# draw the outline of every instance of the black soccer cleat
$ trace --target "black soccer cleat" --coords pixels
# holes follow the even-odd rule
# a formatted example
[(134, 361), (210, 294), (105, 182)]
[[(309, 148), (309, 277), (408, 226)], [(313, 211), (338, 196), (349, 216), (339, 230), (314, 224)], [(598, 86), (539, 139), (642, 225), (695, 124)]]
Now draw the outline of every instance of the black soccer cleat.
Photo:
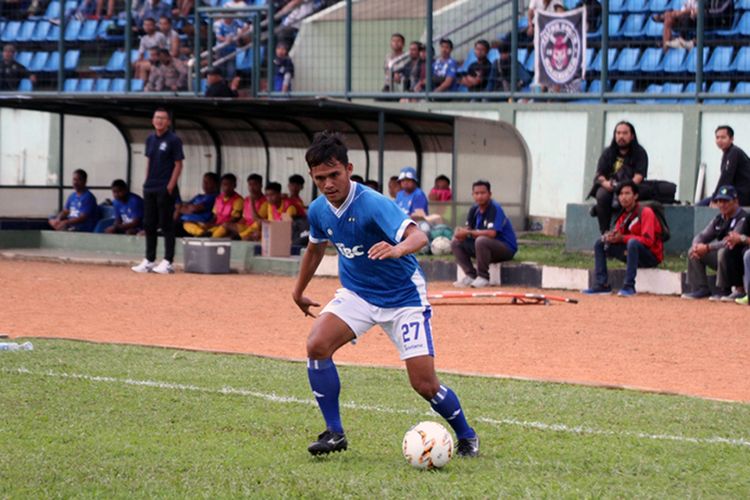
[(477, 457), (479, 454), (479, 448), (480, 444), (478, 435), (474, 435), (476, 436), (472, 438), (467, 438), (459, 439), (456, 451), (457, 456), (464, 457)]
[(312, 443), (308, 448), (309, 453), (315, 456), (329, 454), (329, 453), (343, 451), (347, 449), (348, 445), (345, 435), (343, 433), (339, 433), (329, 430), (327, 430), (318, 436), (318, 440)]

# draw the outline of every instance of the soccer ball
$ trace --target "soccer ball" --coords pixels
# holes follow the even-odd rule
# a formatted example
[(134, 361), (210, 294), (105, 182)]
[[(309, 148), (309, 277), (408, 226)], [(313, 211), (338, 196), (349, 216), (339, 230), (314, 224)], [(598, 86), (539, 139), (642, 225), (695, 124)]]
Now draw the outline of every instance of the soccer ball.
[(406, 432), (403, 442), (403, 454), (409, 464), (418, 469), (430, 469), (443, 467), (449, 462), (453, 454), (454, 443), (450, 432), (442, 425), (436, 422), (424, 421), (419, 423)]
[(446, 255), (451, 253), (451, 240), (444, 236), (437, 236), (432, 242), (430, 246), (432, 255)]

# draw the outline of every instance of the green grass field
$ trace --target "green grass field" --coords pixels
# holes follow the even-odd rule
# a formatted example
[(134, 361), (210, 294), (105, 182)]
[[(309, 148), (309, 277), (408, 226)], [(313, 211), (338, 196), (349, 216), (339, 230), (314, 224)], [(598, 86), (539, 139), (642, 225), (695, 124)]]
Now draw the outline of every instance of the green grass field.
[(403, 433), (418, 420), (440, 418), (428, 415), (429, 406), (410, 390), (403, 370), (340, 367), (344, 421), (351, 446), (348, 452), (317, 460), (307, 455), (306, 446), (322, 429), (322, 421), (310, 394), (304, 365), (254, 357), (34, 339), (34, 352), (0, 352), (0, 498), (87, 497), (117, 498), (150, 497), (389, 497), (393, 498), (452, 497), (703, 497), (746, 498), (750, 495), (750, 406), (628, 391), (450, 375), (441, 378), (461, 396), (464, 408), (482, 437), (482, 456), (477, 459), (454, 459), (443, 471), (423, 472), (407, 467), (400, 450)]

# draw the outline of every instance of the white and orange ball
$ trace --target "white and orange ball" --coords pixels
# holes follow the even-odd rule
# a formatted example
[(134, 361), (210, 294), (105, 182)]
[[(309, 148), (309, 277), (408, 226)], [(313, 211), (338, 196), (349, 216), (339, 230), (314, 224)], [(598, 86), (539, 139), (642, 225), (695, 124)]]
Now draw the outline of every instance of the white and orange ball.
[(442, 425), (436, 422), (424, 421), (419, 423), (406, 432), (403, 442), (403, 454), (409, 464), (418, 469), (430, 469), (443, 467), (449, 462), (453, 455), (454, 446), (453, 439), (449, 431)]

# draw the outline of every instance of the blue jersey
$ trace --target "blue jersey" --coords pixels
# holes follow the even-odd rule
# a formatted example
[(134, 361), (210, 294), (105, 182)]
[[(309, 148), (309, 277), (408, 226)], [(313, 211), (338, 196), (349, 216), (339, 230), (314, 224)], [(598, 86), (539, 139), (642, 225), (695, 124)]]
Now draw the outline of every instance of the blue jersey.
[(394, 245), (400, 242), (407, 227), (414, 223), (391, 200), (363, 185), (351, 181), (349, 196), (337, 210), (324, 196), (320, 196), (311, 203), (308, 213), (310, 228), (310, 241), (314, 244), (330, 240), (339, 252), (339, 277), (343, 286), (374, 306), (385, 308), (416, 307), (427, 305), (426, 292), (426, 281), (417, 261), (413, 254), (396, 259), (372, 260), (367, 255), (370, 248), (383, 240)]
[(129, 193), (128, 198), (126, 202), (122, 202), (116, 199), (113, 202), (115, 217), (125, 224), (129, 224), (138, 219), (142, 222), (144, 209), (143, 206), (143, 199), (135, 193)]
[(201, 212), (181, 215), (180, 219), (185, 222), (208, 222), (212, 220), (213, 216), (212, 210), (216, 198), (216, 194), (200, 194), (192, 198), (188, 203), (192, 205), (200, 205), (205, 208)]
[(413, 214), (415, 210), (420, 209), (424, 210), (425, 213), (428, 214), (428, 200), (423, 191), (418, 187), (411, 193), (407, 193), (406, 191), (402, 190), (398, 192), (395, 201), (399, 208), (407, 215)]
[(503, 242), (515, 253), (518, 248), (516, 236), (510, 220), (508, 219), (501, 206), (496, 200), (490, 200), (491, 205), (484, 214), (479, 209), (478, 205), (473, 205), (467, 217), (467, 226), (473, 229), (478, 229), (482, 230), (493, 229), (496, 231), (495, 239)]
[(433, 64), (433, 87), (435, 88), (443, 83), (447, 77), (453, 78), (452, 85), (445, 89), (446, 92), (456, 91), (458, 88), (458, 84), (456, 76), (458, 68), (456, 61), (449, 57), (447, 60), (441, 59), (436, 59)]
[(86, 220), (71, 227), (73, 231), (92, 232), (97, 222), (97, 201), (95, 197), (90, 191), (86, 190), (80, 195), (74, 191), (67, 199), (64, 207), (69, 213), (67, 219), (76, 219), (84, 215), (87, 216)]

